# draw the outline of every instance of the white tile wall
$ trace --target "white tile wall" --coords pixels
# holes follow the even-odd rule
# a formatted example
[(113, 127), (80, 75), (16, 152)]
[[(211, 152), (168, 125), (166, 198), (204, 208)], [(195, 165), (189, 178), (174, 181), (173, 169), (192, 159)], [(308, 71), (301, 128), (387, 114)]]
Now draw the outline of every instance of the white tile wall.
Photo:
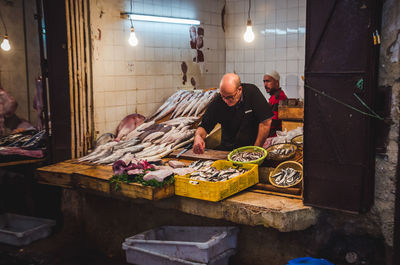
[[(235, 72), (239, 74), (243, 82), (255, 83), (265, 95), (263, 87), (263, 74), (269, 69), (276, 69), (281, 74), (281, 85), (289, 97), (303, 97), (301, 77), (304, 71), (305, 41), (305, 22), (306, 0), (252, 0), (251, 17), (255, 34), (255, 42), (248, 44), (243, 39), (248, 8), (248, 0), (170, 0), (166, 1), (156, 0), (133, 0), (134, 12), (158, 15), (193, 18), (199, 19), (205, 31), (203, 52), (206, 62), (198, 64), (191, 61), (197, 53), (189, 47), (189, 26), (146, 22), (134, 22), (135, 30), (140, 44), (136, 47), (130, 47), (127, 42), (130, 30), (130, 20), (120, 18), (120, 11), (130, 11), (130, 0), (105, 0), (101, 1), (91, 0), (91, 15), (93, 47), (93, 61), (95, 116), (95, 127), (99, 134), (113, 131), (124, 116), (136, 112), (146, 116), (155, 111), (162, 102), (178, 89), (193, 89), (190, 80), (194, 76), (197, 88), (217, 87), (221, 77), (225, 72)], [(188, 64), (187, 83), (183, 86), (181, 64), (182, 60)], [(225, 32), (221, 30), (221, 10), (226, 1)]]
[[(216, 87), (226, 70), (225, 45), (225, 36), (221, 26), (221, 11), (225, 0), (188, 0), (184, 1), (176, 0), (163, 1), (159, 0), (133, 0), (133, 11), (153, 15), (159, 15), (199, 19), (205, 31), (203, 52), (205, 59), (204, 63), (198, 64), (191, 61), (196, 53), (190, 47), (189, 25), (179, 25), (148, 22), (134, 22), (135, 30), (139, 43), (137, 47), (130, 47), (127, 41), (130, 31), (130, 20), (120, 18), (120, 12), (130, 11), (130, 0), (107, 0), (101, 1), (91, 0), (91, 22), (93, 45), (93, 76), (95, 130), (100, 134), (114, 131), (118, 124), (126, 115), (137, 112), (146, 116), (151, 114), (171, 95), (178, 89), (194, 89), (189, 80), (194, 77), (196, 81), (196, 88)], [(181, 64), (183, 60), (188, 64), (187, 83), (183, 86)]]
[(248, 10), (248, 0), (227, 0), (226, 16), (227, 28), (225, 35), (226, 39), (226, 72), (237, 72), (243, 82), (251, 82), (257, 85), (267, 98), (262, 81), (264, 72), (270, 69), (275, 69), (280, 73), (281, 79), (281, 86), (289, 97), (294, 98), (303, 98), (302, 81), (301, 77), (304, 73), (305, 43), (305, 34), (306, 0), (252, 0), (251, 12), (250, 14), (253, 24), (253, 30), (255, 34), (255, 40), (249, 44), (243, 40), (243, 35), (245, 28)]

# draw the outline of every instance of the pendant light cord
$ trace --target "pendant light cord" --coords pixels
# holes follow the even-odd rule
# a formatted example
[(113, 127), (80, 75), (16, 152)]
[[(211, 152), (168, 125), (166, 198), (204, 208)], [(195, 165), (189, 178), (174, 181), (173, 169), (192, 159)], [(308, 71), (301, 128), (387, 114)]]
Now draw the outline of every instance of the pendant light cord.
[[(133, 10), (133, 0), (130, 0), (130, 11), (132, 14)], [(132, 28), (133, 26), (133, 22), (130, 16), (129, 15), (131, 26)]]
[(248, 20), (250, 20), (250, 14), (251, 4), (251, 0), (249, 0), (249, 4), (248, 15)]
[(7, 29), (3, 18), (1, 12), (0, 13), (0, 18), (4, 27), (5, 31), (5, 35), (9, 35), (7, 33)]

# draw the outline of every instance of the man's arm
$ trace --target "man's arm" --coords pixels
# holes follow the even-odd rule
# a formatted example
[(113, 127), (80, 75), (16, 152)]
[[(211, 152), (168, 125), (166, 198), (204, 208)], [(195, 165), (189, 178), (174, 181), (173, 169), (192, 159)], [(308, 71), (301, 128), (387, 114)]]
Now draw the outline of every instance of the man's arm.
[(207, 134), (206, 130), (202, 127), (198, 127), (195, 134), (194, 138), (193, 151), (196, 154), (203, 154), (205, 150), (205, 144), (204, 139), (206, 138)]
[(265, 141), (269, 134), (271, 125), (272, 119), (270, 118), (259, 123), (258, 134), (255, 142), (254, 145), (262, 147)]

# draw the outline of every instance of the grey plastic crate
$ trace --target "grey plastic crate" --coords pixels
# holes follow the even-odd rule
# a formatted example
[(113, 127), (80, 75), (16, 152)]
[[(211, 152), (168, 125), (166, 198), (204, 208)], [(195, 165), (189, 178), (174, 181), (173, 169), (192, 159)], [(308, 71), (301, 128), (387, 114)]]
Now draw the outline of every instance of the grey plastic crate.
[(210, 260), (206, 263), (201, 263), (188, 260), (181, 259), (158, 253), (135, 247), (129, 246), (129, 243), (125, 242), (123, 244), (123, 248), (126, 252), (126, 258), (127, 262), (132, 264), (139, 265), (192, 265), (229, 265), (229, 258), (236, 253), (236, 249), (229, 249), (221, 253)]
[(211, 227), (189, 226), (163, 226), (158, 228), (152, 229), (126, 239), (124, 245), (150, 252), (168, 256), (173, 258), (206, 264), (215, 257), (229, 249), (236, 249), (238, 231), (240, 230), (236, 227)]
[(52, 227), (55, 225), (55, 221), (47, 219), (25, 216), (8, 213), (0, 215), (0, 243), (10, 244), (16, 246), (22, 246), (27, 245), (36, 240), (47, 237), (50, 235)]

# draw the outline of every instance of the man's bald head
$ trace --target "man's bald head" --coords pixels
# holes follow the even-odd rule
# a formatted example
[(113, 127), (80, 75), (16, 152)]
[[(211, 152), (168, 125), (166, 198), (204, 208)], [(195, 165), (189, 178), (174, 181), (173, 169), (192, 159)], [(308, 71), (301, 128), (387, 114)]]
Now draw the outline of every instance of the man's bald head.
[(239, 100), (242, 93), (242, 89), (240, 79), (238, 75), (234, 73), (227, 73), (222, 77), (219, 88), (220, 88), (220, 92), (221, 96), (224, 101), (228, 106), (232, 106), (236, 104)]
[(220, 91), (226, 92), (229, 93), (234, 92), (240, 85), (240, 79), (238, 75), (234, 73), (226, 73), (222, 78), (220, 84)]

